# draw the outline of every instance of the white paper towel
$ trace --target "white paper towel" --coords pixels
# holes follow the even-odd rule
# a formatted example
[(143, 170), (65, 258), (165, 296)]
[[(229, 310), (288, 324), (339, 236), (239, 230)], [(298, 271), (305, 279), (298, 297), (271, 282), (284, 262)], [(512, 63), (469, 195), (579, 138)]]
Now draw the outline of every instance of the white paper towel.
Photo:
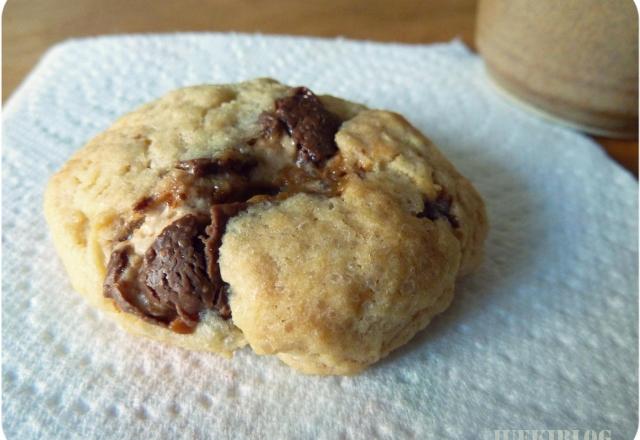
[[(110, 37), (71, 41), (53, 48), (8, 103), (4, 116), (3, 156), (3, 428), (8, 439), (112, 439), (299, 438), (320, 439), (423, 438), (452, 439), (493, 438), (493, 429), (555, 429), (610, 430), (613, 439), (631, 438), (636, 429), (638, 376), (637, 317), (638, 185), (631, 175), (615, 164), (588, 138), (530, 115), (501, 98), (488, 83), (480, 59), (457, 42), (426, 47), (346, 41), (238, 35), (184, 34)], [(232, 82), (263, 76), (402, 113), (429, 136), (476, 185), (486, 200), (491, 226), (484, 267), (459, 284), (453, 306), (408, 345), (360, 376), (319, 378), (300, 375), (271, 357), (258, 357), (246, 348), (231, 361), (209, 354), (187, 352), (126, 334), (72, 291), (46, 232), (41, 206), (46, 178), (89, 138), (107, 127), (117, 116), (176, 87), (200, 83)]]

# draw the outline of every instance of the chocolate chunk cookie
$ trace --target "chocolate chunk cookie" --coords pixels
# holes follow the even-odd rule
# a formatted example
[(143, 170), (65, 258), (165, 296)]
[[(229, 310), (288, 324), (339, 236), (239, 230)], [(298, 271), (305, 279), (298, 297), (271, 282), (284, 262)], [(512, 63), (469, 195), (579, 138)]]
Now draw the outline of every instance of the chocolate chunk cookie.
[(257, 354), (273, 354), (301, 372), (317, 374), (354, 374), (408, 341), (451, 303), (456, 279), (479, 265), (488, 225), (482, 200), (472, 186), (430, 142), (400, 115), (317, 94), (305, 87), (292, 88), (267, 78), (238, 84), (191, 87), (177, 90), (123, 117), (79, 151), (50, 179), (45, 198), (45, 212), (54, 241), (75, 289), (96, 306), (106, 310), (129, 331), (192, 350), (207, 350), (227, 355), (248, 343)]

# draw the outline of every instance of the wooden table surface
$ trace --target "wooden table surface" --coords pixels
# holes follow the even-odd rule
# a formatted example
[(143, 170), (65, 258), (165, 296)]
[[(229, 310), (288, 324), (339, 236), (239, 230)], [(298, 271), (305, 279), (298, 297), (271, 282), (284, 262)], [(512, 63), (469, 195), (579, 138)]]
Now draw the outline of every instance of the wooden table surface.
[[(3, 102), (7, 99), (49, 46), (68, 38), (103, 34), (126, 33), (192, 31), (237, 31), (333, 37), (342, 36), (349, 38), (412, 43), (430, 43), (450, 40), (457, 37), (474, 49), (474, 36), (476, 0), (351, 0), (302, 1), (298, 0), (33, 0), (8, 0), (3, 13), (2, 47), (3, 51), (2, 76)], [(596, 138), (606, 151), (637, 177), (638, 173), (638, 142)]]

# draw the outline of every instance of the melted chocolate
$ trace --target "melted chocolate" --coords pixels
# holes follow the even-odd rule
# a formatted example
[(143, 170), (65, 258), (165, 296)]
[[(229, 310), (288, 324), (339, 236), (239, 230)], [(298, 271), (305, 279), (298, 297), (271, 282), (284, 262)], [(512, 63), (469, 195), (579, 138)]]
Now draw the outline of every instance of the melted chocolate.
[(203, 310), (217, 310), (223, 319), (230, 319), (231, 313), (228, 303), (228, 285), (222, 281), (218, 265), (219, 249), (228, 219), (247, 207), (246, 203), (217, 204), (211, 207), (211, 216), (188, 214), (173, 222), (163, 230), (146, 252), (137, 280), (125, 280), (124, 275), (130, 264), (129, 255), (132, 250), (131, 246), (122, 247), (113, 252), (110, 259), (104, 284), (104, 296), (114, 299), (121, 311), (135, 314), (152, 323), (167, 326), (176, 332), (185, 333), (193, 331)]
[[(150, 322), (167, 327), (175, 332), (188, 333), (194, 331), (203, 310), (216, 310), (222, 318), (229, 319), (231, 315), (228, 299), (229, 286), (222, 280), (218, 263), (219, 250), (228, 220), (253, 203), (271, 200), (280, 200), (299, 192), (318, 192), (333, 196), (338, 190), (338, 182), (343, 173), (339, 167), (318, 167), (338, 151), (334, 138), (341, 124), (340, 119), (326, 110), (319, 99), (308, 89), (302, 87), (292, 90), (291, 95), (275, 101), (275, 112), (261, 114), (259, 121), (263, 128), (263, 136), (281, 136), (288, 132), (298, 149), (296, 163), (284, 168), (273, 182), (260, 182), (251, 180), (250, 173), (258, 164), (255, 158), (235, 151), (219, 158), (199, 158), (177, 162), (176, 168), (183, 171), (174, 176), (164, 192), (141, 198), (133, 207), (133, 212), (144, 212), (161, 204), (174, 207), (190, 197), (196, 197), (210, 204), (209, 214), (187, 214), (164, 228), (146, 252), (137, 276), (125, 276), (130, 268), (131, 246), (122, 246), (111, 255), (104, 284), (104, 295), (113, 299), (122, 311), (135, 314)], [(133, 232), (142, 222), (133, 223), (121, 236), (130, 240)], [(223, 174), (225, 179), (209, 179)], [(258, 139), (252, 139), (247, 145), (254, 145)], [(311, 167), (301, 166), (308, 163), (316, 166)]]
[(219, 250), (228, 220), (247, 207), (247, 203), (237, 202), (238, 203), (221, 204), (213, 205), (210, 212), (211, 216), (211, 221), (206, 230), (207, 237), (205, 241), (205, 254), (207, 266), (207, 273), (212, 282), (217, 293), (215, 303), (215, 307), (223, 318), (227, 319), (231, 317), (231, 311), (228, 304), (228, 284), (223, 282), (221, 276), (218, 262), (219, 256)]
[(335, 115), (326, 110), (319, 99), (308, 88), (300, 87), (293, 90), (289, 96), (279, 99), (275, 103), (275, 114), (265, 114), (260, 118), (265, 134), (271, 136), (277, 133), (280, 127), (284, 127), (295, 143), (298, 149), (298, 164), (311, 163), (318, 165), (334, 155), (338, 150), (334, 139), (342, 121)]
[(133, 304), (135, 301), (135, 292), (132, 291), (130, 283), (127, 280), (123, 279), (129, 264), (129, 253), (132, 251), (131, 246), (125, 246), (114, 251), (111, 255), (107, 268), (107, 274), (103, 286), (104, 295), (109, 298), (113, 298), (119, 308), (123, 311), (140, 315), (139, 310)]
[(198, 320), (199, 312), (203, 309), (213, 307), (215, 293), (206, 271), (204, 252), (204, 243), (201, 237), (207, 224), (207, 220), (205, 216), (186, 215), (164, 228), (161, 233), (146, 252), (140, 274), (140, 280), (149, 303), (163, 310), (168, 310), (173, 314), (177, 314), (188, 326), (195, 326)]
[(456, 217), (450, 212), (452, 204), (452, 197), (443, 191), (438, 194), (438, 196), (433, 202), (425, 198), (423, 211), (417, 214), (417, 218), (427, 218), (433, 221), (442, 218), (446, 218), (452, 227), (457, 228), (459, 227), (459, 223)]
[(184, 170), (197, 177), (201, 177), (223, 173), (225, 172), (241, 174), (245, 174), (251, 171), (257, 164), (256, 160), (252, 158), (239, 156), (230, 156), (225, 157), (212, 159), (213, 158), (201, 158), (182, 161), (177, 164), (176, 168)]

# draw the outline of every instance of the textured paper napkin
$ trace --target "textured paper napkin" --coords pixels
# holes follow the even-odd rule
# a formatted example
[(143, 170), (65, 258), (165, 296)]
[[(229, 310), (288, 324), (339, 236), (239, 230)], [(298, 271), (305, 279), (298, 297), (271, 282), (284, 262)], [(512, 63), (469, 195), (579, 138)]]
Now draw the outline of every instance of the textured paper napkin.
[[(348, 41), (238, 35), (185, 34), (181, 35), (123, 36), (70, 41), (52, 49), (6, 105), (3, 129), (3, 276), (2, 343), (3, 428), (8, 439), (109, 439), (302, 438), (317, 439), (426, 438), (449, 439), (493, 438), (493, 429), (609, 429), (613, 438), (631, 438), (637, 427), (638, 183), (584, 136), (542, 120), (518, 108), (499, 95), (488, 82), (480, 59), (458, 42), (428, 46), (378, 44)], [(400, 112), (435, 141), (484, 196), (491, 224), (484, 267), (459, 283), (453, 306), (406, 346), (361, 375), (353, 377), (309, 377), (298, 374), (272, 357), (258, 357), (246, 348), (230, 360), (203, 353), (192, 353), (128, 335), (73, 293), (49, 239), (41, 209), (43, 190), (48, 177), (84, 142), (107, 126), (119, 115), (176, 87), (200, 83), (232, 82), (267, 75), (291, 84)]]

